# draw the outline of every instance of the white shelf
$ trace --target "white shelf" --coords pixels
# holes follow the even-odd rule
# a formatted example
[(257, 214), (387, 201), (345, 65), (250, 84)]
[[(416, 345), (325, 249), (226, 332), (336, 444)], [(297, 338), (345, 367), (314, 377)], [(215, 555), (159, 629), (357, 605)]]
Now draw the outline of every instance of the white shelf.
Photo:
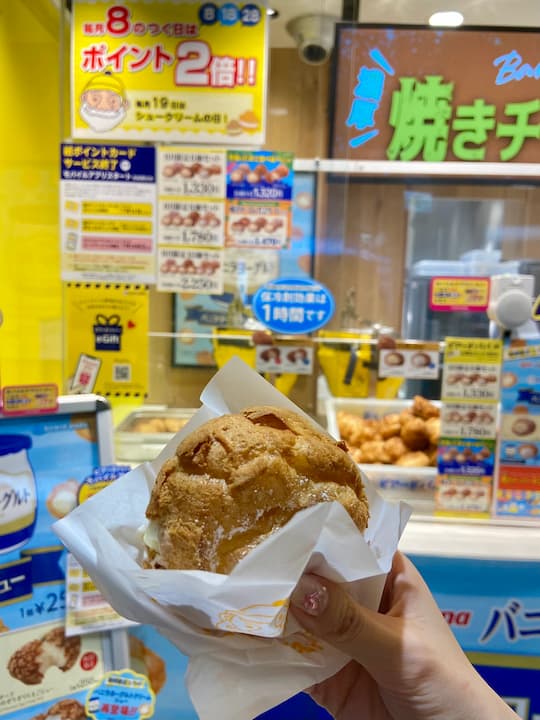
[(477, 179), (481, 178), (496, 179), (510, 178), (525, 180), (540, 180), (540, 165), (535, 163), (471, 162), (433, 162), (413, 161), (409, 162), (397, 161), (374, 161), (314, 158), (298, 158), (294, 160), (294, 171), (315, 172), (323, 172), (340, 174), (393, 177), (455, 177)]
[(527, 524), (500, 520), (473, 521), (458, 519), (436, 518), (420, 516), (413, 516), (407, 526), (400, 542), (400, 550), (407, 554), (456, 558), (517, 561), (540, 561), (540, 525)]

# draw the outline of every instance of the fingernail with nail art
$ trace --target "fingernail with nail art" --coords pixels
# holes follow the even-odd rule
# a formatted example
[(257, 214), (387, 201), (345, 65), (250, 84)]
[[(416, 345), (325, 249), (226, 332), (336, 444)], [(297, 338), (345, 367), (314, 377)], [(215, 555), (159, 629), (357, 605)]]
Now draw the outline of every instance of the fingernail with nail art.
[(327, 606), (328, 602), (328, 590), (320, 581), (312, 576), (306, 575), (301, 578), (291, 597), (291, 604), (308, 614), (313, 616), (317, 616), (323, 613)]

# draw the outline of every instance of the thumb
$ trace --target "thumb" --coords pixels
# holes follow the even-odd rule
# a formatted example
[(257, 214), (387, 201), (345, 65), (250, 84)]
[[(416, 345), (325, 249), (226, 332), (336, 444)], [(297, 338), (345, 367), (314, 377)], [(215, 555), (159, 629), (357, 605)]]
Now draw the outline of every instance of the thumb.
[(294, 616), (305, 629), (363, 665), (368, 672), (377, 672), (381, 666), (398, 648), (400, 635), (395, 623), (395, 619), (373, 611), (360, 605), (339, 585), (315, 575), (303, 575), (291, 596), (290, 608)]

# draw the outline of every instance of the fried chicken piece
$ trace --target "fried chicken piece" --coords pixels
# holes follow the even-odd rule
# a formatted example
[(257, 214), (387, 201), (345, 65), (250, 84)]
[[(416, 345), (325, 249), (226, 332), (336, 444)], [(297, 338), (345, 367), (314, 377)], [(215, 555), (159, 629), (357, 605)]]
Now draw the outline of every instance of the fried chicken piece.
[(421, 396), (416, 396), (414, 397), (411, 410), (413, 415), (424, 420), (434, 417), (439, 417), (440, 413), (439, 408), (429, 401)]
[(376, 440), (374, 441), (370, 441), (363, 443), (360, 449), (359, 460), (356, 462), (368, 464), (387, 464), (391, 463), (391, 459), (385, 449), (385, 443), (381, 440)]
[(386, 440), (384, 444), (384, 449), (389, 458), (391, 463), (395, 463), (399, 458), (408, 452), (407, 447), (401, 438), (397, 436), (395, 436)]
[(362, 455), (362, 449), (359, 447), (349, 447), (348, 450), (350, 455), (356, 463), (359, 463)]
[(370, 441), (375, 439), (377, 421), (371, 420), (366, 420), (354, 414), (343, 411), (337, 414), (338, 427), (341, 437), (352, 446), (360, 446), (363, 442)]
[(441, 432), (441, 422), (440, 417), (432, 417), (427, 420), (425, 424), (429, 439), (430, 444), (435, 446), (438, 444)]
[(387, 440), (387, 439), (395, 436), (399, 436), (401, 429), (400, 415), (397, 413), (392, 413), (383, 417), (379, 424), (379, 431), (382, 439)]
[(420, 451), (416, 452), (409, 452), (403, 455), (396, 461), (396, 465), (403, 467), (428, 467), (430, 463), (428, 455), (423, 452)]
[(425, 421), (416, 417), (412, 417), (402, 428), (401, 433), (401, 437), (403, 441), (407, 446), (409, 450), (416, 451), (425, 449), (429, 445), (430, 440)]
[(409, 422), (414, 416), (412, 413), (411, 407), (403, 410), (399, 413), (399, 419), (400, 423), (402, 426)]

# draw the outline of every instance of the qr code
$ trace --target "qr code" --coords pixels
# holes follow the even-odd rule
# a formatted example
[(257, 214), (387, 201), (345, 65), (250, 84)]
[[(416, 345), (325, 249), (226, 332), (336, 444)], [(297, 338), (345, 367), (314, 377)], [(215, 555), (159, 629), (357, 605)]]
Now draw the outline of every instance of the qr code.
[(131, 382), (131, 364), (113, 364), (113, 377), (114, 381), (119, 382)]

